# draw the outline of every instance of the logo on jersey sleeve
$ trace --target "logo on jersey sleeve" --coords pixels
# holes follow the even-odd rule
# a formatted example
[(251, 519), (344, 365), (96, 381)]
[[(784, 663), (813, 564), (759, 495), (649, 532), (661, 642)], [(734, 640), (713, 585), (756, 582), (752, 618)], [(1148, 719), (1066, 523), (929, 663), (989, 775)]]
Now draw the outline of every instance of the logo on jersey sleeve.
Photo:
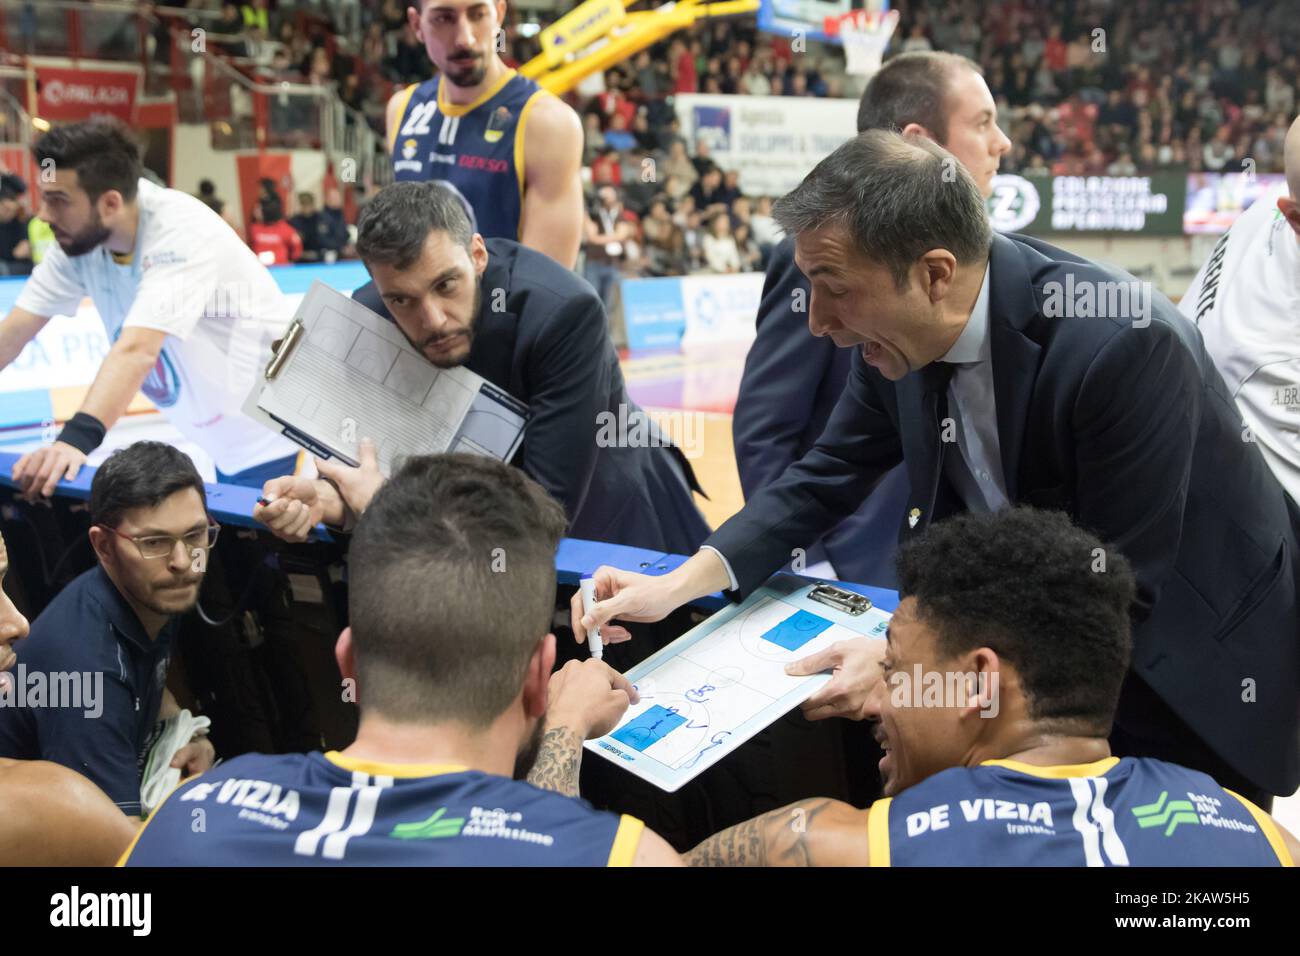
[(484, 133), (484, 140), (489, 143), (497, 143), (512, 124), (514, 117), (510, 110), (504, 106), (499, 106), (491, 115)]
[(414, 158), (418, 148), (418, 141), (412, 137), (403, 141), (401, 145), (401, 152), (403, 159), (393, 161), (394, 172), (411, 171), (417, 173), (421, 172), (423, 168), (423, 162)]
[(179, 398), (181, 386), (178, 374), (165, 349), (159, 353), (159, 358), (142, 385), (141, 392), (157, 407), (161, 409), (175, 405)]

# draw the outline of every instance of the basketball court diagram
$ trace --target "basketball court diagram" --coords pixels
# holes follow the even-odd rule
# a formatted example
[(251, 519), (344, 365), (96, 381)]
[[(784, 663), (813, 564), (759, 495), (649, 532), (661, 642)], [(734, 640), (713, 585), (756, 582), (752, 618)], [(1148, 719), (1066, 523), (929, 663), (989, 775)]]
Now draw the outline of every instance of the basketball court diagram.
[(858, 633), (783, 600), (764, 598), (635, 681), (640, 700), (628, 710), (623, 723), (608, 736), (613, 740), (675, 770), (689, 770), (715, 748), (724, 745), (740, 726), (793, 691), (806, 679), (784, 674), (785, 665), (821, 650), (838, 641), (860, 637)]

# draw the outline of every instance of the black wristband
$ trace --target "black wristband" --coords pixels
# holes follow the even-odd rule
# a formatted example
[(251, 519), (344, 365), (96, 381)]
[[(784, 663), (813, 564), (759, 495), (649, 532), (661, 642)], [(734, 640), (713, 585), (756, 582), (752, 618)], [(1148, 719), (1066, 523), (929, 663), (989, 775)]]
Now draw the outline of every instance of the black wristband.
[(84, 454), (88, 454), (96, 449), (103, 441), (107, 430), (103, 423), (89, 414), (78, 412), (65, 424), (56, 441), (75, 447)]

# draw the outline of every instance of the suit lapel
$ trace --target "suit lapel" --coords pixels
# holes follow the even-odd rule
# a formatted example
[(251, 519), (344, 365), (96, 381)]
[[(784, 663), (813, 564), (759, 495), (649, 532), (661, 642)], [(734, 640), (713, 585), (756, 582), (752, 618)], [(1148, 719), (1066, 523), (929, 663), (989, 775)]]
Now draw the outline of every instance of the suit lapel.
[(1028, 412), (1038, 370), (1041, 347), (1025, 335), (1023, 330), (1037, 313), (1031, 277), (1019, 249), (1011, 240), (995, 235), (991, 251), (989, 315), (991, 357), (1000, 453), (1008, 500), (1016, 504), (1019, 491), (1019, 467)]
[[(494, 311), (493, 304), (503, 298), (508, 302), (510, 295), (510, 271), (506, 262), (496, 254), (489, 241), (490, 260), (482, 278), (482, 297), (470, 354), (466, 362), (467, 367), (493, 384), (527, 403), (527, 397), (521, 394), (522, 383), (513, 381), (514, 356), (518, 327), (518, 315), (509, 311)], [(504, 289), (504, 297), (497, 296), (496, 289)]]

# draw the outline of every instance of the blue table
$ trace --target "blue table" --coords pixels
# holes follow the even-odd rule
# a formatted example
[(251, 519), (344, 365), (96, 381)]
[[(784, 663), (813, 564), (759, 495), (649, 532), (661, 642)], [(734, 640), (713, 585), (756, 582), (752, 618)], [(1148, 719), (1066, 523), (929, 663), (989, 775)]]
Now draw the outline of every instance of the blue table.
[[(687, 560), (687, 556), (574, 538), (566, 538), (561, 541), (556, 558), (558, 584), (576, 587), (581, 576), (592, 572), (602, 564), (651, 575), (661, 575), (673, 570)], [(205, 483), (209, 512), (222, 525), (264, 530), (251, 516), (259, 494), (255, 489), (225, 484)], [(84, 467), (74, 481), (61, 482), (56, 492), (56, 497), (85, 501), (88, 497), (95, 468)], [(839, 582), (840, 586), (867, 596), (878, 607), (891, 612), (897, 607), (898, 597), (895, 591), (859, 584)], [(0, 451), (0, 486), (16, 487), (11, 477), (13, 468), (20, 454)], [(715, 612), (729, 602), (722, 593), (714, 593), (692, 602), (692, 607)], [(332, 538), (322, 525), (313, 532), (319, 540), (328, 541)]]

